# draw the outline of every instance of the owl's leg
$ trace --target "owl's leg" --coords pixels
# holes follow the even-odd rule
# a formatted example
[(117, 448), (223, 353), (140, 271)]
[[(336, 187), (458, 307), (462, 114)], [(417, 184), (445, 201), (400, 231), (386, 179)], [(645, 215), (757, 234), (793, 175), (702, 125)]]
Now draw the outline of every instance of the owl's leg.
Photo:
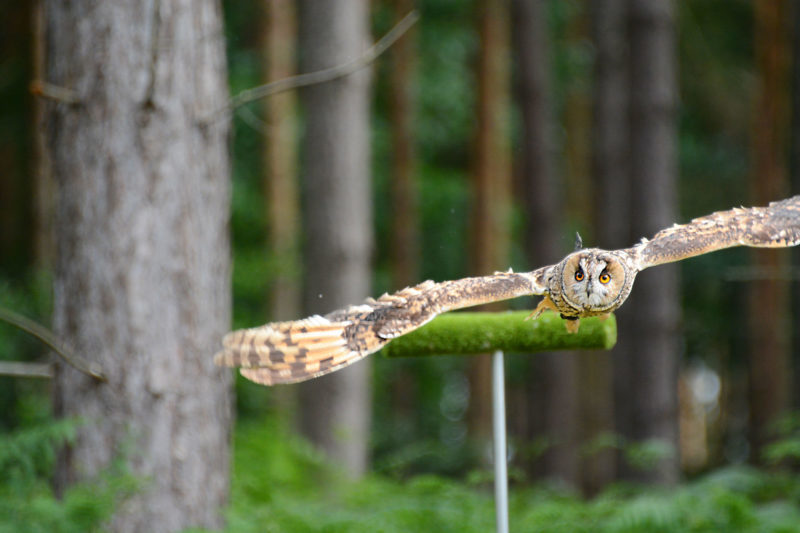
[(605, 313), (597, 316), (600, 321), (604, 321), (608, 319), (610, 317), (610, 313)]
[(543, 298), (531, 314), (528, 315), (525, 320), (529, 320), (538, 318), (544, 311), (549, 310), (555, 311), (559, 311), (555, 304), (547, 293)]

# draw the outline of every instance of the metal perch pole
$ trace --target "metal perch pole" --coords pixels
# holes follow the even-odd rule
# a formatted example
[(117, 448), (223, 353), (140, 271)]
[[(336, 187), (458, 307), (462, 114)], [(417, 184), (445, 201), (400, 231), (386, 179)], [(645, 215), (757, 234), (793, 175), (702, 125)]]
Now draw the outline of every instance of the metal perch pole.
[(495, 487), (496, 529), (497, 533), (508, 533), (508, 491), (507, 468), (506, 424), (504, 378), (504, 351), (498, 350), (493, 353), (492, 362), (492, 377), (493, 385), (492, 389), (493, 401), (493, 432)]

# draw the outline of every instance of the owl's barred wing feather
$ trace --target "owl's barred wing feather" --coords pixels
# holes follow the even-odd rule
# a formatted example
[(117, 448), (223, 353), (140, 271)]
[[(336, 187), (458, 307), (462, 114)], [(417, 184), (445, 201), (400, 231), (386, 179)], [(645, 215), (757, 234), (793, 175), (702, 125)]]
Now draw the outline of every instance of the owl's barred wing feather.
[[(385, 314), (377, 322), (377, 332), (380, 337), (388, 340), (405, 334), (423, 325), (439, 314), (449, 311), (513, 298), (525, 295), (536, 295), (545, 293), (543, 277), (547, 267), (528, 273), (501, 272), (488, 276), (466, 278), (438, 283), (427, 282), (391, 295), (385, 295), (377, 300), (377, 304), (387, 303)], [(407, 298), (406, 291), (413, 291)]]
[(645, 240), (626, 251), (631, 255), (638, 270), (688, 258), (726, 248), (738, 246), (763, 247), (788, 247), (800, 244), (800, 195), (791, 198), (770, 203), (768, 207), (737, 208), (713, 213), (696, 219), (685, 225), (676, 225), (659, 232), (650, 240)]
[[(260, 327), (235, 331), (223, 337), (223, 350), (215, 355), (215, 364), (223, 366), (242, 367), (242, 375), (261, 384), (290, 383), (307, 379), (333, 371), (362, 357), (359, 353), (353, 352), (347, 344), (347, 332), (353, 325), (352, 320), (332, 321), (325, 317), (316, 315), (299, 321), (271, 323)], [(353, 318), (357, 318), (357, 312), (352, 310)], [(370, 353), (368, 346), (363, 355)]]
[(368, 299), (362, 304), (335, 311), (324, 316), (316, 315), (302, 320), (272, 323), (260, 327), (234, 331), (223, 338), (223, 350), (214, 357), (216, 365), (240, 367), (243, 376), (258, 383), (268, 385), (299, 382), (329, 373), (351, 364), (380, 349), (392, 339), (416, 329), (443, 312), (527, 295), (543, 294), (545, 290), (544, 278), (550, 266), (528, 273), (503, 272), (492, 275), (436, 283), (428, 281), (376, 299)]

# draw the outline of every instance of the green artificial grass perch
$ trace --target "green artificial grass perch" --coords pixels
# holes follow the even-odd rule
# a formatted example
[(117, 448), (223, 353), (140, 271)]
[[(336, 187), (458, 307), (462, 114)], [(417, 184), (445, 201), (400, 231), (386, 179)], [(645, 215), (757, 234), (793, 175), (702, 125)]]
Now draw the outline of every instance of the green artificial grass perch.
[(509, 312), (456, 312), (440, 315), (424, 326), (392, 341), (380, 351), (386, 357), (397, 357), (454, 354), (466, 355), (501, 350), (507, 352), (538, 352), (562, 350), (607, 350), (615, 346), (617, 335), (615, 316), (611, 315), (605, 320), (595, 317), (582, 319), (580, 329), (577, 333), (568, 333), (562, 320), (557, 313), (545, 313), (535, 320), (525, 321), (530, 311)]

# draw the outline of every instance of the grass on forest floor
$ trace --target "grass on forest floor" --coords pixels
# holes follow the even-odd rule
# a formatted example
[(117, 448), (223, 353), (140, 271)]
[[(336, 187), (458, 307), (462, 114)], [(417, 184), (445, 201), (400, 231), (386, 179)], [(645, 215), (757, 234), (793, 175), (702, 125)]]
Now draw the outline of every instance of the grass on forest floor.
[[(468, 532), (492, 531), (494, 527), (494, 506), (490, 486), (425, 475), (405, 480), (395, 480), (384, 475), (372, 474), (359, 481), (349, 481), (303, 441), (272, 423), (256, 424), (242, 424), (236, 433), (234, 473), (228, 531), (237, 532), (263, 531), (312, 532), (405, 532), (409, 531)], [(617, 484), (588, 502), (570, 493), (546, 487), (511, 487), (510, 522), (512, 530), (556, 532), (749, 532), (800, 532), (800, 476), (784, 472), (772, 473), (745, 466), (723, 468), (672, 490), (645, 489)], [(482, 480), (487, 476), (471, 476)]]
[[(401, 481), (384, 474), (373, 474), (352, 482), (301, 439), (270, 418), (261, 422), (242, 422), (236, 430), (230, 507), (226, 511), (228, 532), (405, 532), (409, 531), (482, 532), (494, 530), (494, 508), (488, 474), (481, 472), (467, 476), (467, 482), (425, 474)], [(800, 476), (788, 471), (770, 472), (747, 466), (734, 466), (721, 469), (668, 491), (615, 485), (592, 500), (584, 500), (573, 494), (543, 486), (511, 486), (510, 521), (512, 531), (572, 532), (800, 532)], [(133, 479), (119, 460), (99, 479), (72, 487), (60, 501), (54, 496), (49, 482), (58, 446), (75, 438), (75, 423), (61, 421), (15, 431), (0, 437), (0, 533), (51, 531), (62, 532), (101, 531), (114, 509), (128, 495), (147, 486), (144, 481)], [(799, 440), (795, 428), (792, 436), (776, 444), (772, 451), (775, 458), (797, 458)]]

